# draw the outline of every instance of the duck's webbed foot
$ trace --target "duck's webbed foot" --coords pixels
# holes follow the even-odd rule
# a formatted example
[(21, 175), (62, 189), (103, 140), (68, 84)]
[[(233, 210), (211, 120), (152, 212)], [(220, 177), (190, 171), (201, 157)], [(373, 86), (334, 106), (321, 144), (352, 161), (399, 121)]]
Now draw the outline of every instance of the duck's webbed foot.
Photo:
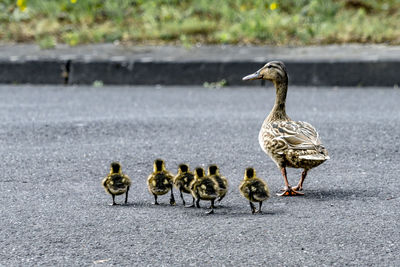
[(292, 190), (297, 191), (302, 191), (303, 189), (303, 187), (298, 185), (294, 187), (292, 187)]
[(289, 186), (290, 187), (285, 187), (282, 193), (279, 193), (276, 195), (281, 196), (301, 196), (305, 194), (303, 193), (302, 193)]
[(305, 170), (302, 172), (301, 179), (300, 178), (299, 183), (294, 187), (292, 187), (292, 190), (297, 191), (302, 191), (303, 189), (303, 187), (302, 186), (307, 175), (307, 170)]

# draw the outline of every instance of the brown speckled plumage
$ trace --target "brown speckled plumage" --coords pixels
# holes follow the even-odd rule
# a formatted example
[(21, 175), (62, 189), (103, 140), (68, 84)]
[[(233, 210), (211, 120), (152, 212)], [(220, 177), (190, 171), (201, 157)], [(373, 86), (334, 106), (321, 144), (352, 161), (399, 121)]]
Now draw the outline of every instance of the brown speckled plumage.
[[(296, 121), (291, 120), (286, 113), (285, 107), (288, 84), (288, 78), (285, 65), (279, 61), (271, 61), (255, 73), (244, 77), (243, 80), (248, 80), (261, 79), (268, 80), (274, 83), (276, 90), (276, 97), (274, 106), (270, 113), (263, 123), (259, 135), (259, 143), (264, 152), (268, 154), (281, 170), (283, 176), (285, 181), (285, 190), (281, 195), (301, 195), (302, 185), (309, 170), (321, 164), (329, 158), (327, 151), (319, 139), (319, 135), (313, 126), (306, 122)], [(292, 188), (287, 181), (286, 167), (299, 168), (304, 169), (302, 176), (297, 186)]]

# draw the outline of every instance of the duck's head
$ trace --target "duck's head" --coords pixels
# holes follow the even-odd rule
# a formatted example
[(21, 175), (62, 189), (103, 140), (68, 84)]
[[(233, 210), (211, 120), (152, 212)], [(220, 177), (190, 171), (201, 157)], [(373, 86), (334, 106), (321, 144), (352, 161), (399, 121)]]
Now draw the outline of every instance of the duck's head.
[(252, 179), (252, 178), (256, 177), (256, 173), (254, 169), (255, 168), (250, 167), (248, 168), (246, 168), (244, 176), (244, 180)]
[(219, 175), (219, 169), (217, 165), (213, 164), (211, 165), (209, 165), (208, 168), (208, 175)]
[(118, 162), (112, 162), (110, 168), (110, 174), (118, 174), (122, 172), (121, 164)]
[(194, 172), (195, 179), (197, 179), (201, 178), (205, 176), (205, 170), (201, 167), (197, 167)]
[(160, 172), (165, 170), (165, 164), (164, 160), (160, 159), (156, 159), (154, 162), (153, 166), (154, 168), (154, 172)]
[(245, 81), (248, 80), (255, 80), (259, 79), (268, 80), (274, 82), (287, 82), (288, 78), (286, 68), (283, 62), (279, 61), (271, 61), (266, 64), (260, 69), (254, 73), (246, 76), (241, 79)]
[(178, 173), (187, 173), (189, 171), (189, 167), (188, 164), (180, 164), (178, 167)]

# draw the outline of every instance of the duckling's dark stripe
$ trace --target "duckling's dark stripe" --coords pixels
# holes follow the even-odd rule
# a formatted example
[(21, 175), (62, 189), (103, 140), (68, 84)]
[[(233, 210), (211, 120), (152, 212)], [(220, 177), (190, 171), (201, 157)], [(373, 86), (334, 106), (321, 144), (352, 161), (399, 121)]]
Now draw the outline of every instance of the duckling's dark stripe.
[(216, 165), (212, 165), (210, 166), (209, 167), (209, 171), (211, 175), (216, 174), (218, 167)]
[(156, 160), (155, 163), (157, 170), (160, 170), (158, 171), (162, 170), (163, 161), (161, 160)]
[(250, 178), (252, 178), (254, 175), (254, 169), (250, 168), (246, 170), (246, 176)]
[(196, 174), (200, 177), (203, 177), (204, 175), (203, 169), (201, 168), (196, 168), (195, 170)]
[(120, 169), (120, 165), (117, 163), (115, 162), (111, 164), (113, 174), (114, 173), (119, 173)]
[(186, 164), (183, 164), (179, 165), (180, 170), (183, 172), (187, 172), (188, 170), (188, 166)]

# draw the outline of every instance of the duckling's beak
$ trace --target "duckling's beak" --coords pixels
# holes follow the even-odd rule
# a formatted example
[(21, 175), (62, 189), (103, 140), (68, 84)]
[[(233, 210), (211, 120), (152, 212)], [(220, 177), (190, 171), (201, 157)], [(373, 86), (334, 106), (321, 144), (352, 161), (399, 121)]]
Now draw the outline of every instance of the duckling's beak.
[(260, 79), (263, 77), (260, 74), (260, 70), (252, 74), (246, 76), (241, 79), (244, 81), (249, 80), (253, 80)]

